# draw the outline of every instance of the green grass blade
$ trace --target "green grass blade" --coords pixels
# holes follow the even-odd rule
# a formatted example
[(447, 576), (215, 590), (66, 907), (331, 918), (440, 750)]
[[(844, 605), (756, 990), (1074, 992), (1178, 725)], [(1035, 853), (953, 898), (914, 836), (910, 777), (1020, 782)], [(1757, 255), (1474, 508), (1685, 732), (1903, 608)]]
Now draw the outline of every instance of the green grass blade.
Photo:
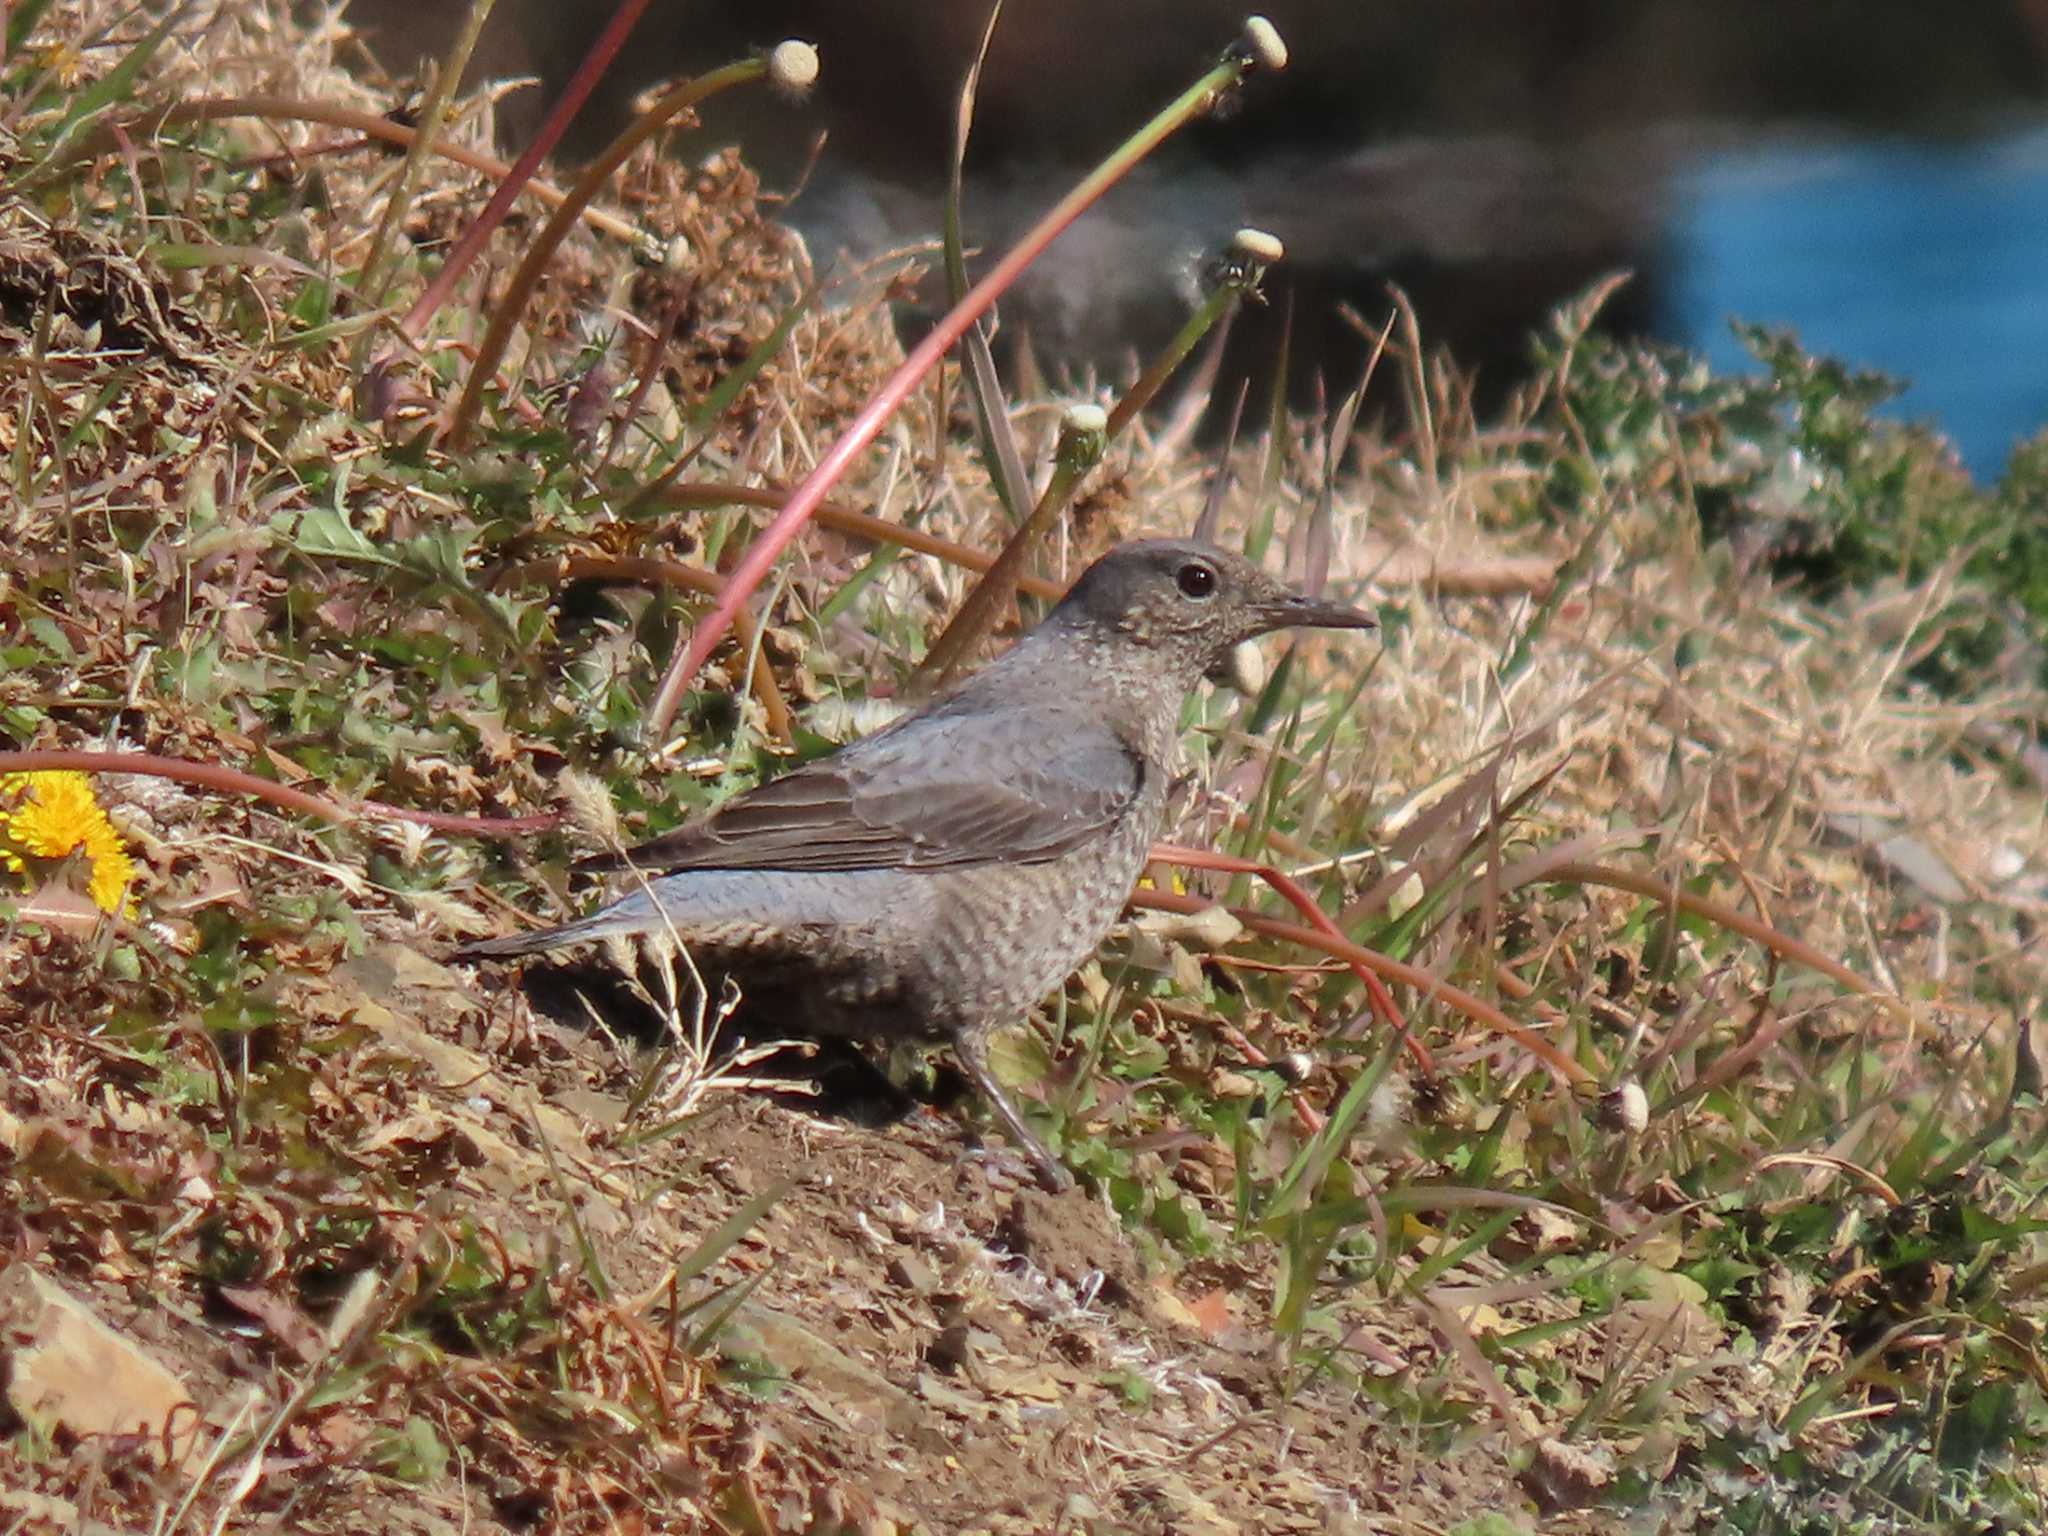
[(11, 60), (19, 56), (30, 32), (49, 8), (50, 0), (24, 0), (16, 5), (7, 19), (5, 42), (5, 57)]
[[(987, 322), (979, 319), (960, 338), (969, 390), (973, 399), (985, 466), (1012, 527), (1021, 523), (1031, 506), (1029, 483), (1005, 407), (1005, 398), (990, 349)], [(950, 302), (957, 305), (968, 291), (963, 229), (964, 162), (981, 70), (1002, 8), (999, 0), (990, 12), (974, 62), (963, 83), (957, 107), (952, 159), (944, 210), (943, 251)]]
[(704, 1273), (753, 1228), (764, 1215), (787, 1194), (792, 1186), (791, 1181), (785, 1179), (775, 1181), (735, 1211), (677, 1264), (676, 1283), (691, 1281)]

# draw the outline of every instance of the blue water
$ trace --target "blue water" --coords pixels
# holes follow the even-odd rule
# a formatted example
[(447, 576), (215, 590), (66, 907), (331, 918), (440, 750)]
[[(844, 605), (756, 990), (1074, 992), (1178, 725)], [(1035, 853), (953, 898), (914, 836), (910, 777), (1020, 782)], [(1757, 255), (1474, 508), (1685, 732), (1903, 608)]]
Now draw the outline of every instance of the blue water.
[(1729, 333), (1729, 316), (1796, 330), (1807, 349), (1908, 379), (1912, 387), (1889, 410), (1902, 417), (1930, 422), (1953, 440), (1970, 472), (1984, 482), (1999, 478), (2014, 443), (2048, 426), (2048, 130), (1945, 146), (1909, 141), (1781, 147), (1713, 158), (1679, 180), (1666, 329), (1728, 371), (1754, 371), (1755, 363)]

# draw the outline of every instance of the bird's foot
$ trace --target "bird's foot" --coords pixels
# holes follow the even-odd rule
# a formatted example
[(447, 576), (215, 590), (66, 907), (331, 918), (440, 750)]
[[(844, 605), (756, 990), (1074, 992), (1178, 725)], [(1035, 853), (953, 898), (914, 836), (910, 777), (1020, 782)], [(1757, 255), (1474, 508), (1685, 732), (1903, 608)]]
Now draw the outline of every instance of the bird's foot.
[(955, 1039), (955, 1053), (964, 1071), (996, 1113), (1006, 1132), (1032, 1167), (1040, 1187), (1049, 1193), (1061, 1193), (1074, 1187), (1074, 1178), (1029, 1127), (990, 1070), (977, 1037), (963, 1033)]
[(1041, 1150), (1044, 1161), (1033, 1160), (1040, 1188), (1050, 1194), (1062, 1194), (1074, 1188), (1076, 1181), (1070, 1170)]
[(985, 1142), (964, 1149), (961, 1161), (981, 1166), (994, 1178), (1002, 1182), (1018, 1185), (1032, 1185), (1051, 1193), (1059, 1193), (1073, 1186), (1072, 1176), (1059, 1163), (1042, 1164), (1022, 1150), (1006, 1144)]

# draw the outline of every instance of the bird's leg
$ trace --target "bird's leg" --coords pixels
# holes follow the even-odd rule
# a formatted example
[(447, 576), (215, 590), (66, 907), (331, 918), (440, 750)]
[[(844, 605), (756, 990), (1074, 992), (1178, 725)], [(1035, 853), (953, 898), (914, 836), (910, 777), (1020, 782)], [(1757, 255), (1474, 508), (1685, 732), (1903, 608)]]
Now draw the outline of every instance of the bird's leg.
[(1073, 1187), (1073, 1176), (1054, 1157), (1025, 1122), (1019, 1111), (1009, 1099), (988, 1065), (983, 1044), (983, 1031), (962, 1029), (953, 1036), (954, 1052), (961, 1066), (982, 1096), (995, 1111), (1011, 1139), (1015, 1141), (1035, 1168), (1041, 1186), (1051, 1193), (1059, 1193)]

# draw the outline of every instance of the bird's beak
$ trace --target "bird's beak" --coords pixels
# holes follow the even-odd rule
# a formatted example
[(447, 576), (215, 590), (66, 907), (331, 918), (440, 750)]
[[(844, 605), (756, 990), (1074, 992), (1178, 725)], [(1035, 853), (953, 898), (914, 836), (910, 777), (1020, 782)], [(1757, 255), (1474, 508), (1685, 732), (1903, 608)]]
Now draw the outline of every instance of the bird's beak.
[(1258, 610), (1268, 629), (1295, 627), (1311, 627), (1345, 629), (1369, 629), (1377, 627), (1375, 619), (1361, 609), (1297, 593), (1288, 593), (1260, 604)]

